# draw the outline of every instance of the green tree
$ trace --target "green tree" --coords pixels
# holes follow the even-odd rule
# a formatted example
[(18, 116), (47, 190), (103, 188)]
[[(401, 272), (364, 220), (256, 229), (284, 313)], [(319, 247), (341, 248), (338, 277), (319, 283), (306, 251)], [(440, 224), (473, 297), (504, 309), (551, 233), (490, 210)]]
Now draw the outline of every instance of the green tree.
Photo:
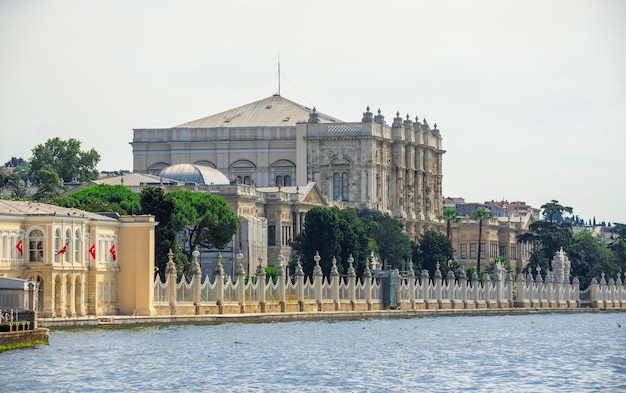
[(37, 172), (37, 176), (39, 180), (38, 188), (37, 191), (33, 197), (36, 200), (41, 200), (55, 197), (59, 195), (58, 189), (62, 187), (61, 180), (56, 172), (46, 169), (42, 169)]
[(198, 246), (210, 249), (215, 248), (222, 249), (228, 244), (238, 229), (239, 220), (228, 205), (223, 197), (211, 194), (195, 192), (188, 190), (177, 190), (168, 192), (175, 204), (174, 219), (176, 231), (188, 230), (188, 250), (190, 254)]
[(364, 225), (367, 236), (374, 240), (374, 244), (372, 250), (380, 255), (385, 264), (400, 268), (411, 256), (411, 243), (409, 237), (404, 233), (402, 223), (388, 214), (376, 210), (366, 209), (360, 209), (358, 214)]
[(342, 273), (346, 273), (349, 267), (348, 259), (351, 254), (354, 259), (353, 266), (357, 275), (360, 276), (363, 274), (367, 260), (372, 250), (369, 237), (368, 237), (362, 221), (358, 216), (357, 211), (353, 208), (340, 209), (334, 208), (339, 220), (339, 228), (341, 232), (340, 253), (337, 257), (338, 265), (338, 270)]
[(603, 240), (599, 237), (594, 235), (588, 231), (582, 231), (574, 236), (571, 246), (568, 248), (567, 253), (571, 263), (571, 272), (572, 276), (578, 277), (582, 288), (586, 288), (593, 277), (599, 278), (603, 272), (609, 277), (615, 277), (620, 271), (620, 267), (617, 262), (615, 256), (606, 246)]
[(443, 277), (447, 276), (449, 270), (453, 270), (457, 277), (460, 272), (460, 266), (454, 261), (453, 256), (454, 251), (450, 239), (446, 236), (434, 230), (427, 230), (416, 245), (413, 256), (413, 259), (421, 269), (425, 269), (429, 271), (430, 277), (434, 276), (438, 263)]
[(555, 222), (541, 220), (532, 223), (529, 227), (529, 231), (517, 237), (517, 243), (528, 243), (532, 244), (529, 263), (529, 267), (533, 273), (537, 271), (537, 267), (540, 267), (544, 275), (547, 272), (552, 258), (562, 247), (566, 252), (571, 243), (573, 235), (570, 223), (564, 222), (559, 223)]
[[(176, 247), (177, 242), (176, 238), (177, 232), (174, 217), (175, 203), (171, 196), (165, 193), (163, 189), (159, 187), (144, 187), (140, 196), (140, 203), (143, 213), (153, 215), (158, 223), (155, 229), (155, 266), (162, 281), (165, 279), (165, 267), (168, 260), (168, 253), (170, 249), (174, 250), (181, 247)], [(188, 259), (186, 255), (174, 254), (174, 261), (179, 272), (182, 272), (187, 265)]]
[(483, 221), (491, 218), (491, 213), (483, 208), (478, 208), (472, 212), (470, 216), (473, 219), (478, 220), (479, 226), (479, 232), (477, 252), (477, 258), (476, 269), (477, 273), (480, 273), (480, 266), (482, 242)]
[(548, 221), (552, 222), (556, 221), (561, 222), (563, 218), (563, 213), (566, 212), (571, 214), (573, 212), (573, 208), (562, 205), (556, 200), (552, 200), (552, 201), (545, 204), (540, 207), (543, 209), (543, 213), (544, 217), (547, 217)]
[(446, 233), (447, 237), (451, 239), (451, 223), (458, 223), (461, 219), (458, 214), (457, 210), (454, 208), (446, 207), (443, 211), (442, 215), (438, 216), (438, 219), (446, 221)]
[(300, 259), (305, 275), (311, 278), (315, 264), (314, 257), (318, 251), (321, 258), (320, 263), (321, 268), (324, 275), (329, 275), (332, 264), (332, 257), (340, 254), (341, 250), (342, 234), (339, 219), (336, 213), (332, 209), (324, 207), (314, 207), (307, 212), (301, 233), (296, 237), (293, 243), (293, 249), (296, 257)]
[(100, 159), (100, 155), (93, 149), (86, 151), (80, 151), (81, 142), (73, 138), (66, 141), (56, 137), (47, 140), (45, 144), (41, 144), (32, 149), (33, 156), (30, 160), (30, 177), (35, 183), (39, 184), (42, 180), (40, 177), (40, 170), (45, 169), (45, 170), (54, 172), (65, 182), (76, 180), (82, 182), (88, 181), (97, 178), (98, 174), (96, 167)]
[(8, 161), (4, 163), (4, 167), (9, 168), (15, 168), (21, 165), (26, 161), (22, 158), (10, 157), (12, 158)]
[(68, 195), (55, 199), (55, 203), (61, 206), (76, 208), (92, 212), (115, 212), (121, 215), (141, 214), (142, 210), (139, 195), (138, 195), (122, 185), (113, 185), (101, 184), (99, 185), (89, 186)]

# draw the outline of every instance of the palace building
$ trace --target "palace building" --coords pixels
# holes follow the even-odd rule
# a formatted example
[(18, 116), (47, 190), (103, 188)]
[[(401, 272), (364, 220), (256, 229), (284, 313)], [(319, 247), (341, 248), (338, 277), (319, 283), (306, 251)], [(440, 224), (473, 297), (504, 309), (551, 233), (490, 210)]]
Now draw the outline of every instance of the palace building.
[[(379, 109), (375, 115), (368, 107), (359, 122), (346, 122), (276, 95), (252, 103), (170, 128), (134, 129), (132, 143), (134, 173), (157, 175), (170, 166), (182, 164), (191, 164), (213, 168), (224, 174), (231, 184), (253, 187), (264, 195), (279, 198), (283, 190), (297, 196), (285, 197), (282, 212), (271, 217), (261, 208), (264, 203), (255, 203), (256, 209), (248, 208), (248, 214), (267, 220), (267, 241), (271, 243), (273, 239), (291, 239), (299, 232), (303, 223), (303, 211), (289, 211), (290, 201), (315, 196), (321, 205), (375, 209), (389, 214), (402, 222), (409, 237), (415, 241), (427, 229), (438, 229), (441, 224), (437, 219), (442, 210), (442, 137), (436, 126), (430, 127), (425, 119), (401, 117), (399, 111), (389, 125)], [(193, 179), (178, 179), (184, 183), (194, 184)], [(272, 249), (270, 244), (267, 255), (277, 255)], [(298, 191), (305, 188), (310, 191), (304, 196)]]

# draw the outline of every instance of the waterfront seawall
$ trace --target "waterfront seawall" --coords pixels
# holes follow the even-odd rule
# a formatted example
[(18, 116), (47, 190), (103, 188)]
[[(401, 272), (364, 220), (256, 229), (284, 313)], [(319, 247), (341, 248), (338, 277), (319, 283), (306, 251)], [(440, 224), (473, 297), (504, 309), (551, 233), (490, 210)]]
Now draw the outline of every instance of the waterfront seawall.
[(332, 320), (337, 321), (381, 319), (422, 318), (464, 316), (483, 316), (516, 315), (562, 313), (588, 313), (625, 312), (626, 310), (616, 309), (583, 308), (555, 309), (509, 308), (511, 309), (433, 310), (391, 310), (352, 312), (348, 311), (328, 312), (260, 313), (241, 314), (195, 315), (145, 316), (113, 316), (39, 319), (39, 325), (51, 329), (94, 328), (103, 327), (118, 327), (155, 326), (185, 324), (192, 325), (216, 325), (226, 323), (265, 323)]

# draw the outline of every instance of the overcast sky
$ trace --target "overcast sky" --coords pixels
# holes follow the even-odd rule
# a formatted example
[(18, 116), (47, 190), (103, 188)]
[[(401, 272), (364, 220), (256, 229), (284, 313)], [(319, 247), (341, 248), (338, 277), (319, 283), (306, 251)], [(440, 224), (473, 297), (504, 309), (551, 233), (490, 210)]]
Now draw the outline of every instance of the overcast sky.
[(537, 207), (555, 198), (583, 218), (626, 223), (626, 2), (618, 0), (560, 1), (256, 1), (40, 1), (0, 0), (0, 165), (14, 156), (29, 159), (34, 146), (54, 137), (79, 139), (83, 150), (94, 148), (102, 155), (99, 170), (132, 169), (132, 128), (167, 128), (265, 98), (278, 91), (277, 58), (281, 59), (281, 96), (346, 121), (359, 121), (367, 106), (381, 110), (390, 124), (397, 111), (437, 124), (444, 138), (444, 196), (463, 197), (469, 202), (496, 200), (523, 201)]

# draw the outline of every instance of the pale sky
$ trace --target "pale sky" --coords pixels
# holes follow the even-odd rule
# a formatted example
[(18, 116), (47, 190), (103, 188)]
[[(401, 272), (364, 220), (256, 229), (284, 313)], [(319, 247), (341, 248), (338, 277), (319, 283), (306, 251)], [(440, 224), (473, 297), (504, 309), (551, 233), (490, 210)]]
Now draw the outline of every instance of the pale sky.
[(583, 218), (626, 223), (626, 2), (618, 0), (498, 1), (246, 1), (44, 1), (0, 0), (0, 165), (14, 156), (29, 159), (33, 147), (54, 137), (79, 139), (83, 150), (94, 148), (102, 155), (99, 170), (132, 169), (132, 128), (167, 128), (265, 98), (278, 91), (277, 58), (281, 56), (281, 96), (346, 121), (360, 121), (365, 108), (380, 109), (390, 124), (397, 111), (439, 125), (445, 147), (443, 196), (464, 197), (469, 203), (492, 200), (524, 201), (536, 208), (554, 198)]

